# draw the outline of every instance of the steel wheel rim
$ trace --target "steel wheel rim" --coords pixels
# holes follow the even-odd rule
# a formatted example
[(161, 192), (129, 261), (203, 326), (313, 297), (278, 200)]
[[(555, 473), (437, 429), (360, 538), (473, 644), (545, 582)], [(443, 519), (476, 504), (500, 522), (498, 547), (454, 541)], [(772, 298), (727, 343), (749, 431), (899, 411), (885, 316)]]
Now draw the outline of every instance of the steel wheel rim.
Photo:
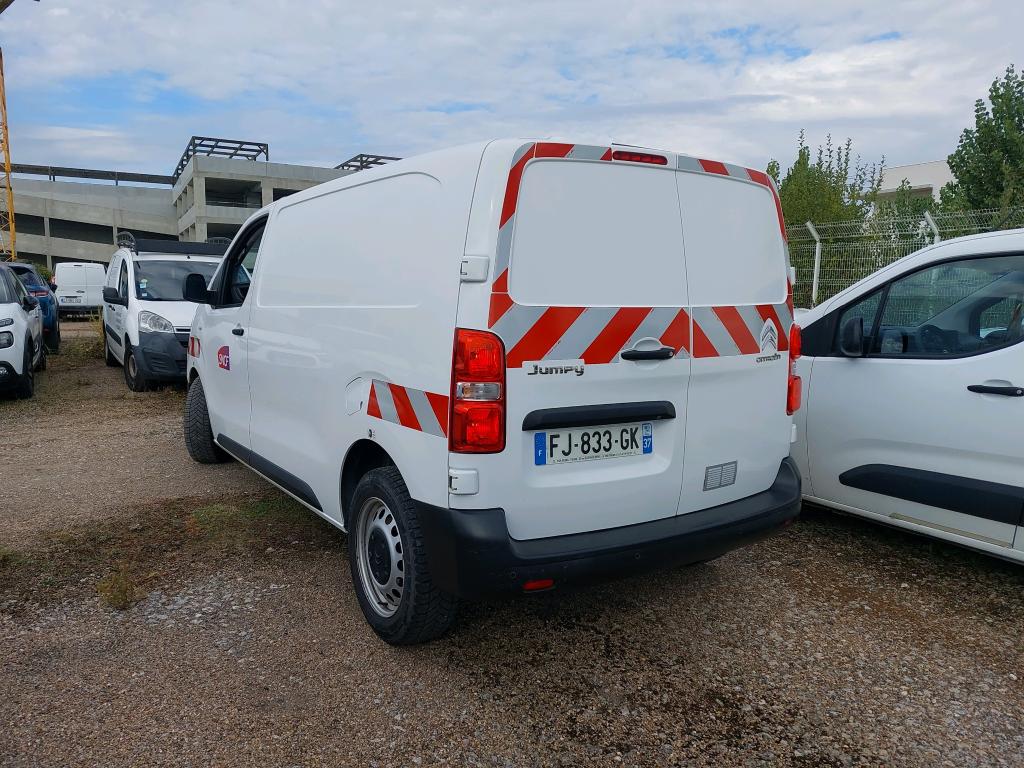
[(134, 380), (137, 375), (137, 366), (135, 358), (133, 354), (129, 354), (128, 359), (128, 372), (131, 379)]
[(356, 540), (358, 572), (365, 596), (375, 612), (382, 617), (390, 618), (398, 611), (404, 592), (405, 575), (404, 570), (404, 549), (397, 521), (384, 501), (377, 497), (371, 497), (365, 501), (359, 511), (357, 528), (354, 533)]

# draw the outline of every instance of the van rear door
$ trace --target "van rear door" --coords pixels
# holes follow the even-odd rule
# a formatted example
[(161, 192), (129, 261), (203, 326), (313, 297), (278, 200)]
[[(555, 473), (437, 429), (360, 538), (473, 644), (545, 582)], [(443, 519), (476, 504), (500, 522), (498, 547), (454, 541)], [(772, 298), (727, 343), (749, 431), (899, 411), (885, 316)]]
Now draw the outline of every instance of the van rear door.
[(686, 248), (686, 265), (693, 324), (693, 355), (690, 372), (685, 468), (679, 510), (681, 514), (719, 505), (766, 490), (775, 480), (781, 461), (789, 454), (792, 418), (787, 414), (788, 340), (793, 314), (788, 295), (788, 259), (783, 238), (782, 219), (773, 188), (764, 173), (681, 156), (676, 176)]
[(680, 490), (688, 413), (687, 386), (690, 373), (688, 296), (683, 237), (673, 165), (611, 162), (611, 149), (544, 143), (524, 146), (512, 160), (500, 222), (487, 327), (502, 338), (506, 354), (506, 449), (500, 454), (475, 456), (452, 454), (451, 466), (478, 468), (481, 488), (474, 496), (451, 495), (454, 507), (501, 506), (512, 538), (523, 540), (618, 527), (676, 515)]

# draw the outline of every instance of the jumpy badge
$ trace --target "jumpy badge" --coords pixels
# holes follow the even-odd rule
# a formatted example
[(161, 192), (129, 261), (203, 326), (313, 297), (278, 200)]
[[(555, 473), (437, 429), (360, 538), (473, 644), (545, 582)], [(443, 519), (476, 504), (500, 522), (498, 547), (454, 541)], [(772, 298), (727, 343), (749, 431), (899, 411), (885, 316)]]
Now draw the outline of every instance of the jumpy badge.
[(230, 354), (229, 347), (225, 345), (218, 349), (217, 355), (218, 367), (226, 370), (230, 370)]

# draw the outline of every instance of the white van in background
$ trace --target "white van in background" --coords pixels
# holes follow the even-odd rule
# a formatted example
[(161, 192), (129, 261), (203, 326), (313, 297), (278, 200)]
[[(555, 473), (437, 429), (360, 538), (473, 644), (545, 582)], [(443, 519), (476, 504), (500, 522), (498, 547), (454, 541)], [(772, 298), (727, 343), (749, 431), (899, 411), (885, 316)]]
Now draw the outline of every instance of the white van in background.
[(202, 274), (206, 280), (211, 279), (223, 256), (226, 245), (162, 240), (137, 240), (134, 245), (121, 247), (111, 258), (107, 283), (102, 292), (105, 359), (108, 366), (122, 365), (126, 384), (133, 391), (144, 391), (158, 384), (185, 382), (186, 351), (195, 305), (183, 299), (185, 278), (191, 274)]
[(62, 262), (55, 265), (54, 282), (57, 287), (55, 292), (57, 299), (59, 312), (64, 313), (95, 311), (102, 306), (102, 291), (106, 276), (106, 269), (103, 264), (92, 262)]
[(189, 344), (185, 437), (190, 454), (200, 463), (235, 457), (347, 532), (352, 580), (366, 619), (383, 640), (399, 645), (437, 637), (452, 624), (458, 599), (498, 592), (534, 592), (662, 563), (705, 561), (790, 523), (800, 508), (800, 479), (789, 457), (793, 410), (799, 406), (799, 380), (792, 375), (792, 310), (783, 222), (773, 183), (760, 171), (661, 151), (505, 139), (423, 155), (325, 183), (269, 205), (243, 225), (209, 288), (203, 275), (190, 276), (185, 297), (199, 303)]

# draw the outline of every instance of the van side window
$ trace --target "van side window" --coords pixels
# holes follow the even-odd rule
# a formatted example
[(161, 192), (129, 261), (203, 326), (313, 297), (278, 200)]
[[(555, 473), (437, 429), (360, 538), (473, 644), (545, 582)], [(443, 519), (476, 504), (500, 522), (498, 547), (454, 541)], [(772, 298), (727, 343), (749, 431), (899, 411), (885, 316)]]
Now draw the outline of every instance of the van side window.
[(872, 350), (873, 356), (939, 359), (977, 354), (1024, 340), (1024, 254), (962, 260), (937, 264), (896, 280), (890, 285), (880, 318), (877, 338)]
[(128, 279), (127, 260), (122, 260), (118, 276), (118, 283), (117, 287), (118, 291), (118, 295), (122, 298), (128, 298)]
[(266, 221), (254, 226), (227, 256), (227, 262), (224, 266), (224, 274), (220, 305), (225, 307), (240, 306), (246, 299), (254, 272)]
[(119, 267), (122, 262), (122, 257), (117, 256), (111, 264), (105, 276), (105, 285), (112, 288), (116, 288), (119, 274)]

